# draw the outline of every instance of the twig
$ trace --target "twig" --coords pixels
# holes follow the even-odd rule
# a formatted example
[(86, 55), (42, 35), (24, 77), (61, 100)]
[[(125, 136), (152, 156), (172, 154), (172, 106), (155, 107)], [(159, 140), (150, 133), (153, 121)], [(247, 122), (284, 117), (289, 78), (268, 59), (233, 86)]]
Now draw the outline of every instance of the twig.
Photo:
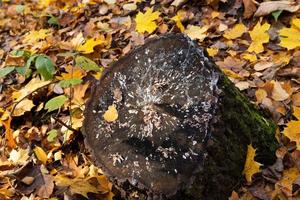
[(66, 124), (66, 123), (56, 117), (53, 117), (55, 121), (56, 121), (67, 128), (68, 129), (74, 132), (79, 132), (79, 131)]

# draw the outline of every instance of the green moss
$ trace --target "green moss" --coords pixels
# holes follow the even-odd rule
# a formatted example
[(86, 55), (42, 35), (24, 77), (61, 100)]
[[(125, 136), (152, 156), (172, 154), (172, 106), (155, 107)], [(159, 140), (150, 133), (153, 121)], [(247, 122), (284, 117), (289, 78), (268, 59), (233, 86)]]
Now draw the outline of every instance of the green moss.
[(184, 198), (178, 199), (204, 199), (208, 200), (219, 199), (228, 199), (232, 190), (239, 186), (243, 179), (242, 173), (246, 157), (247, 145), (251, 143), (257, 150), (256, 160), (266, 165), (272, 164), (275, 160), (275, 154), (278, 144), (274, 136), (276, 127), (275, 123), (271, 120), (265, 118), (263, 114), (238, 90), (228, 78), (222, 75), (218, 84), (222, 92), (220, 99), (220, 106), (217, 114), (220, 118), (216, 123), (212, 125), (213, 133), (211, 140), (207, 144), (206, 151), (208, 155), (204, 162), (203, 170), (197, 176), (191, 188), (185, 192)]

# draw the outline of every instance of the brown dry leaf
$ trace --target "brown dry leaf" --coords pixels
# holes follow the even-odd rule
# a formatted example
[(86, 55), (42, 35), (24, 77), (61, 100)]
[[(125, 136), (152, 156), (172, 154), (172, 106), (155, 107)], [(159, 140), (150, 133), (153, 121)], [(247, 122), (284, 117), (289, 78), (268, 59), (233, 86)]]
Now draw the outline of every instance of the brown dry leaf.
[(11, 128), (11, 120), (12, 120), (11, 116), (7, 116), (9, 117), (5, 120), (3, 121), (1, 118), (1, 122), (5, 129), (5, 138), (7, 141), (7, 146), (10, 148), (14, 148), (16, 145), (16, 143), (13, 136), (13, 130)]
[(239, 200), (239, 198), (238, 194), (234, 191), (232, 191), (232, 193), (230, 197), (229, 196), (229, 200)]
[(252, 182), (252, 176), (260, 171), (260, 168), (261, 164), (255, 161), (256, 149), (253, 148), (252, 144), (250, 144), (249, 146), (248, 144), (247, 155), (246, 160), (243, 173), (245, 174), (245, 179), (246, 177), (247, 182)]
[(259, 62), (254, 65), (254, 69), (257, 71), (262, 71), (273, 66), (275, 64), (272, 62), (268, 62), (263, 61)]
[(251, 17), (255, 12), (257, 8), (256, 7), (256, 2), (253, 0), (243, 0), (244, 7), (244, 11), (243, 15), (246, 19)]
[(35, 193), (40, 197), (43, 198), (47, 199), (52, 195), (54, 188), (54, 179), (52, 175), (41, 173), (41, 175), (39, 176), (41, 184), (40, 185), (37, 189)]
[(273, 85), (274, 85), (271, 97), (272, 97), (273, 100), (278, 101), (283, 101), (289, 98), (290, 95), (287, 92), (282, 86), (280, 82), (276, 81), (272, 81)]
[(256, 17), (258, 17), (268, 15), (273, 12), (276, 11), (282, 10), (292, 12), (297, 12), (295, 11), (299, 10), (300, 6), (297, 2), (291, 1), (270, 1), (266, 2), (262, 2), (259, 6), (257, 10), (254, 15)]
[(286, 170), (284, 170), (281, 180), (276, 183), (276, 186), (280, 188), (282, 192), (283, 192), (289, 197), (293, 196), (292, 195), (292, 191), (293, 187), (292, 185), (296, 179), (300, 176), (300, 174), (297, 168), (294, 167)]
[(55, 184), (60, 187), (66, 187), (70, 188), (71, 193), (74, 194), (80, 194), (85, 197), (88, 198), (87, 194), (90, 193), (98, 193), (99, 191), (96, 187), (92, 185), (88, 182), (89, 178), (84, 178), (86, 179), (80, 178), (70, 178), (66, 176), (59, 174), (54, 177)]
[(217, 65), (222, 68), (229, 69), (236, 72), (240, 71), (247, 62), (231, 56), (229, 56), (225, 58), (224, 61), (220, 61), (216, 62)]

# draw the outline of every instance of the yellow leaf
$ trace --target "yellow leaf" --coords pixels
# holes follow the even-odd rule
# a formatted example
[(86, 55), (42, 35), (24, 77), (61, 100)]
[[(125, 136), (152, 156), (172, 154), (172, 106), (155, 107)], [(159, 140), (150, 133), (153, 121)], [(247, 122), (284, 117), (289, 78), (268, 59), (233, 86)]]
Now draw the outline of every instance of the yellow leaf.
[(182, 23), (181, 22), (181, 18), (179, 14), (177, 13), (173, 18), (172, 16), (171, 20), (174, 20), (176, 24), (176, 26), (181, 30), (179, 31), (184, 32), (185, 29)]
[(118, 119), (118, 112), (115, 105), (112, 105), (108, 107), (108, 110), (104, 113), (103, 118), (108, 122), (112, 122)]
[(247, 155), (246, 160), (243, 173), (245, 174), (245, 179), (246, 177), (247, 182), (251, 182), (252, 180), (252, 176), (260, 171), (260, 166), (262, 165), (254, 160), (256, 151), (253, 147), (251, 143), (249, 146), (248, 144)]
[(300, 107), (292, 107), (294, 108), (294, 112), (293, 115), (299, 120), (292, 120), (287, 123), (285, 128), (283, 132), (283, 134), (291, 140), (296, 142), (297, 150), (300, 150)]
[(87, 177), (86, 179), (80, 178), (70, 178), (60, 174), (59, 174), (54, 177), (54, 180), (57, 186), (62, 187), (69, 187), (72, 194), (80, 194), (85, 197), (88, 198), (87, 194), (90, 192), (91, 193), (98, 193), (99, 191), (97, 188), (89, 183)]
[(85, 43), (78, 46), (77, 49), (79, 51), (84, 54), (88, 54), (94, 52), (94, 47), (105, 43), (105, 39), (101, 38), (91, 38), (89, 39), (85, 42)]
[(33, 150), (38, 160), (39, 160), (44, 164), (46, 164), (47, 160), (47, 156), (46, 152), (41, 148), (42, 147), (36, 146)]
[(248, 49), (248, 52), (251, 52), (260, 53), (264, 51), (264, 47), (263, 44), (269, 42), (269, 35), (267, 31), (269, 30), (270, 26), (270, 24), (266, 23), (265, 22), (262, 26), (259, 21), (255, 26), (251, 32), (250, 30), (250, 36), (252, 40), (252, 42)]
[(293, 184), (300, 175), (300, 174), (297, 168), (293, 167), (283, 171), (283, 174), (281, 180), (276, 183), (276, 186), (280, 186), (278, 187), (289, 197), (291, 197), (293, 192)]
[(27, 111), (31, 111), (31, 110), (35, 105), (34, 106), (33, 101), (26, 98), (27, 99), (22, 100), (20, 103), (19, 102), (15, 108), (14, 113), (13, 111), (13, 116), (21, 116)]
[(207, 31), (209, 27), (207, 26), (200, 27), (200, 26), (189, 25), (185, 31), (186, 34), (192, 39), (199, 39), (201, 41), (207, 36), (206, 31)]
[(246, 53), (242, 55), (242, 58), (251, 62), (253, 62), (257, 60), (257, 58), (255, 54)]
[(15, 92), (13, 92), (12, 96), (15, 101), (16, 102), (17, 102), (24, 98), (29, 94), (30, 94), (38, 89), (43, 87), (52, 82), (50, 81), (42, 81), (38, 78), (33, 78), (27, 85), (20, 90)]
[(209, 56), (213, 57), (213, 56), (217, 55), (217, 54), (219, 50), (215, 48), (208, 48), (206, 49), (209, 55)]
[(279, 31), (279, 35), (281, 39), (280, 46), (287, 48), (288, 50), (298, 48), (296, 47), (300, 47), (300, 36), (299, 38), (300, 32), (300, 19), (298, 18), (293, 18), (291, 22), (291, 28), (283, 28)]
[(79, 67), (74, 67), (70, 65), (69, 65), (65, 67), (65, 69), (67, 73), (62, 73), (61, 76), (57, 76), (57, 79), (60, 80), (67, 80), (77, 78), (77, 79), (81, 79), (85, 76), (85, 72)]
[(300, 107), (293, 106), (294, 113), (293, 114), (299, 121), (300, 119)]
[(157, 29), (157, 25), (154, 21), (158, 19), (160, 14), (160, 12), (156, 11), (157, 12), (153, 12), (153, 8), (150, 8), (144, 13), (139, 12), (136, 16), (135, 20), (136, 24), (136, 31), (140, 33), (148, 32), (150, 34)]
[(247, 27), (242, 23), (238, 23), (240, 24), (236, 24), (232, 29), (225, 31), (224, 36), (227, 39), (235, 39), (242, 36), (244, 32), (245, 33), (247, 31)]
[(40, 40), (44, 40), (47, 36), (51, 35), (51, 30), (47, 29), (41, 29), (37, 31), (34, 31), (36, 30), (31, 31), (27, 34), (25, 35), (23, 39), (23, 43), (31, 44), (32, 45), (40, 41)]

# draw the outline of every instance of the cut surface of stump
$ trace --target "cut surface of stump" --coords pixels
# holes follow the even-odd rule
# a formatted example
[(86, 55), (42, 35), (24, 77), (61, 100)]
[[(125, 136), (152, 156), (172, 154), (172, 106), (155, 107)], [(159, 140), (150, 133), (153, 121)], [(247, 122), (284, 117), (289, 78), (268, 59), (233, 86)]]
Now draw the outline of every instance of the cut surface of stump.
[[(90, 151), (96, 163), (121, 189), (127, 181), (133, 187), (145, 192), (148, 198), (157, 196), (161, 198), (199, 199), (204, 198), (211, 189), (218, 184), (230, 184), (216, 189), (225, 200), (230, 190), (240, 177), (243, 166), (247, 144), (258, 141), (262, 142), (263, 157), (269, 157), (272, 161), (272, 154), (276, 146), (273, 140), (274, 124), (260, 116), (258, 112), (224, 76), (196, 44), (181, 34), (172, 34), (156, 39), (151, 39), (144, 45), (136, 49), (113, 64), (109, 70), (105, 71), (99, 82), (94, 86), (91, 98), (86, 108), (84, 125), (83, 125), (86, 144)], [(110, 106), (117, 108), (117, 120), (108, 121), (103, 118)], [(228, 98), (232, 100), (231, 110), (224, 115), (224, 109), (229, 108)], [(247, 109), (246, 113), (239, 113), (240, 109)], [(242, 101), (235, 99), (241, 95)], [(239, 116), (229, 116), (238, 112)], [(244, 133), (248, 128), (255, 129)], [(232, 122), (228, 120), (238, 120), (241, 122)], [(224, 166), (224, 161), (231, 162)], [(237, 106), (241, 106), (229, 114)], [(259, 133), (251, 133), (260, 129)], [(243, 127), (236, 127), (243, 123)], [(259, 134), (266, 134), (257, 138)], [(238, 117), (249, 118), (244, 120)], [(237, 133), (235, 129), (242, 131)]]

